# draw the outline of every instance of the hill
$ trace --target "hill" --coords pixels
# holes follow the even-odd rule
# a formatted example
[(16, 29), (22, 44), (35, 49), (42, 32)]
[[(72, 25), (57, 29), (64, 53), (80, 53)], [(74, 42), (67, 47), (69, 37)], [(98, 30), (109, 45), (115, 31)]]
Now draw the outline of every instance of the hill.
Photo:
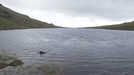
[(9, 29), (20, 29), (35, 28), (53, 28), (57, 27), (52, 24), (47, 24), (49, 23), (39, 21), (31, 18), (27, 16), (16, 12), (8, 8), (7, 8), (1, 4), (0, 5), (0, 30)]
[(92, 28), (103, 29), (107, 29), (120, 30), (134, 30), (134, 20), (133, 22), (129, 22), (121, 24), (113, 25), (102, 26), (94, 27)]

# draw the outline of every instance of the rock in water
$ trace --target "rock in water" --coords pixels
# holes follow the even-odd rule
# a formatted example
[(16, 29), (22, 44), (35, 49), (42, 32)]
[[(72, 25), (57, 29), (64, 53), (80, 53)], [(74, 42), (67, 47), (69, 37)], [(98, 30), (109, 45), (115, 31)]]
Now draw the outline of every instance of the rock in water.
[(0, 69), (4, 69), (4, 68), (8, 67), (8, 64), (4, 63), (0, 63)]
[(47, 53), (43, 51), (40, 51), (39, 54), (42, 55)]
[(14, 67), (23, 65), (25, 63), (20, 60), (15, 60), (8, 65), (10, 66), (14, 66)]

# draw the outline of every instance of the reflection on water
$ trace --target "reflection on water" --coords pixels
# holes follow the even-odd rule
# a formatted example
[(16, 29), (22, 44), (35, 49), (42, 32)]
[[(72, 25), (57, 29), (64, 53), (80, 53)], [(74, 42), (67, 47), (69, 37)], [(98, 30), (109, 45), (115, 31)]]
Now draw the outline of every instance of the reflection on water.
[[(18, 56), (25, 61), (25, 63), (29, 64), (34, 63), (45, 62), (49, 61), (50, 62), (56, 62), (63, 66), (65, 75), (133, 75), (134, 73), (134, 45), (134, 32), (130, 31), (118, 31), (104, 30), (74, 29), (65, 29), (61, 28), (63, 29), (44, 29), (18, 30), (0, 31), (0, 48), (1, 52), (3, 51), (12, 53)], [(48, 53), (40, 56), (39, 51), (44, 51)]]

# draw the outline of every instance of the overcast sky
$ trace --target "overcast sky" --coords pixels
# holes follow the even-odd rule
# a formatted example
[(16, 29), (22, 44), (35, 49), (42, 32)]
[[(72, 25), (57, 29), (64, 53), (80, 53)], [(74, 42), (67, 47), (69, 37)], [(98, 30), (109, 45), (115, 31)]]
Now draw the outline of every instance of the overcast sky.
[(46, 22), (55, 24), (60, 26), (71, 27), (83, 27), (87, 26), (89, 27), (93, 26), (106, 25), (112, 24), (119, 23), (126, 21), (132, 21), (134, 16), (134, 0), (0, 0), (0, 4), (1, 3), (6, 6), (13, 9), (14, 10), (21, 13), (28, 15), (33, 18), (40, 19), (38, 20), (44, 21)]

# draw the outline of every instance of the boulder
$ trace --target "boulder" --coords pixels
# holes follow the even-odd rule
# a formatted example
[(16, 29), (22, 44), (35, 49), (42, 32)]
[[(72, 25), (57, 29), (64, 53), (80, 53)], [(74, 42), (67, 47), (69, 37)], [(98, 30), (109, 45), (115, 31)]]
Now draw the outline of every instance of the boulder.
[(14, 66), (12, 67), (20, 66), (24, 64), (25, 63), (20, 60), (13, 60), (10, 64), (9, 62), (9, 66)]
[(8, 64), (4, 63), (0, 63), (0, 69), (4, 69), (4, 68), (8, 67)]

